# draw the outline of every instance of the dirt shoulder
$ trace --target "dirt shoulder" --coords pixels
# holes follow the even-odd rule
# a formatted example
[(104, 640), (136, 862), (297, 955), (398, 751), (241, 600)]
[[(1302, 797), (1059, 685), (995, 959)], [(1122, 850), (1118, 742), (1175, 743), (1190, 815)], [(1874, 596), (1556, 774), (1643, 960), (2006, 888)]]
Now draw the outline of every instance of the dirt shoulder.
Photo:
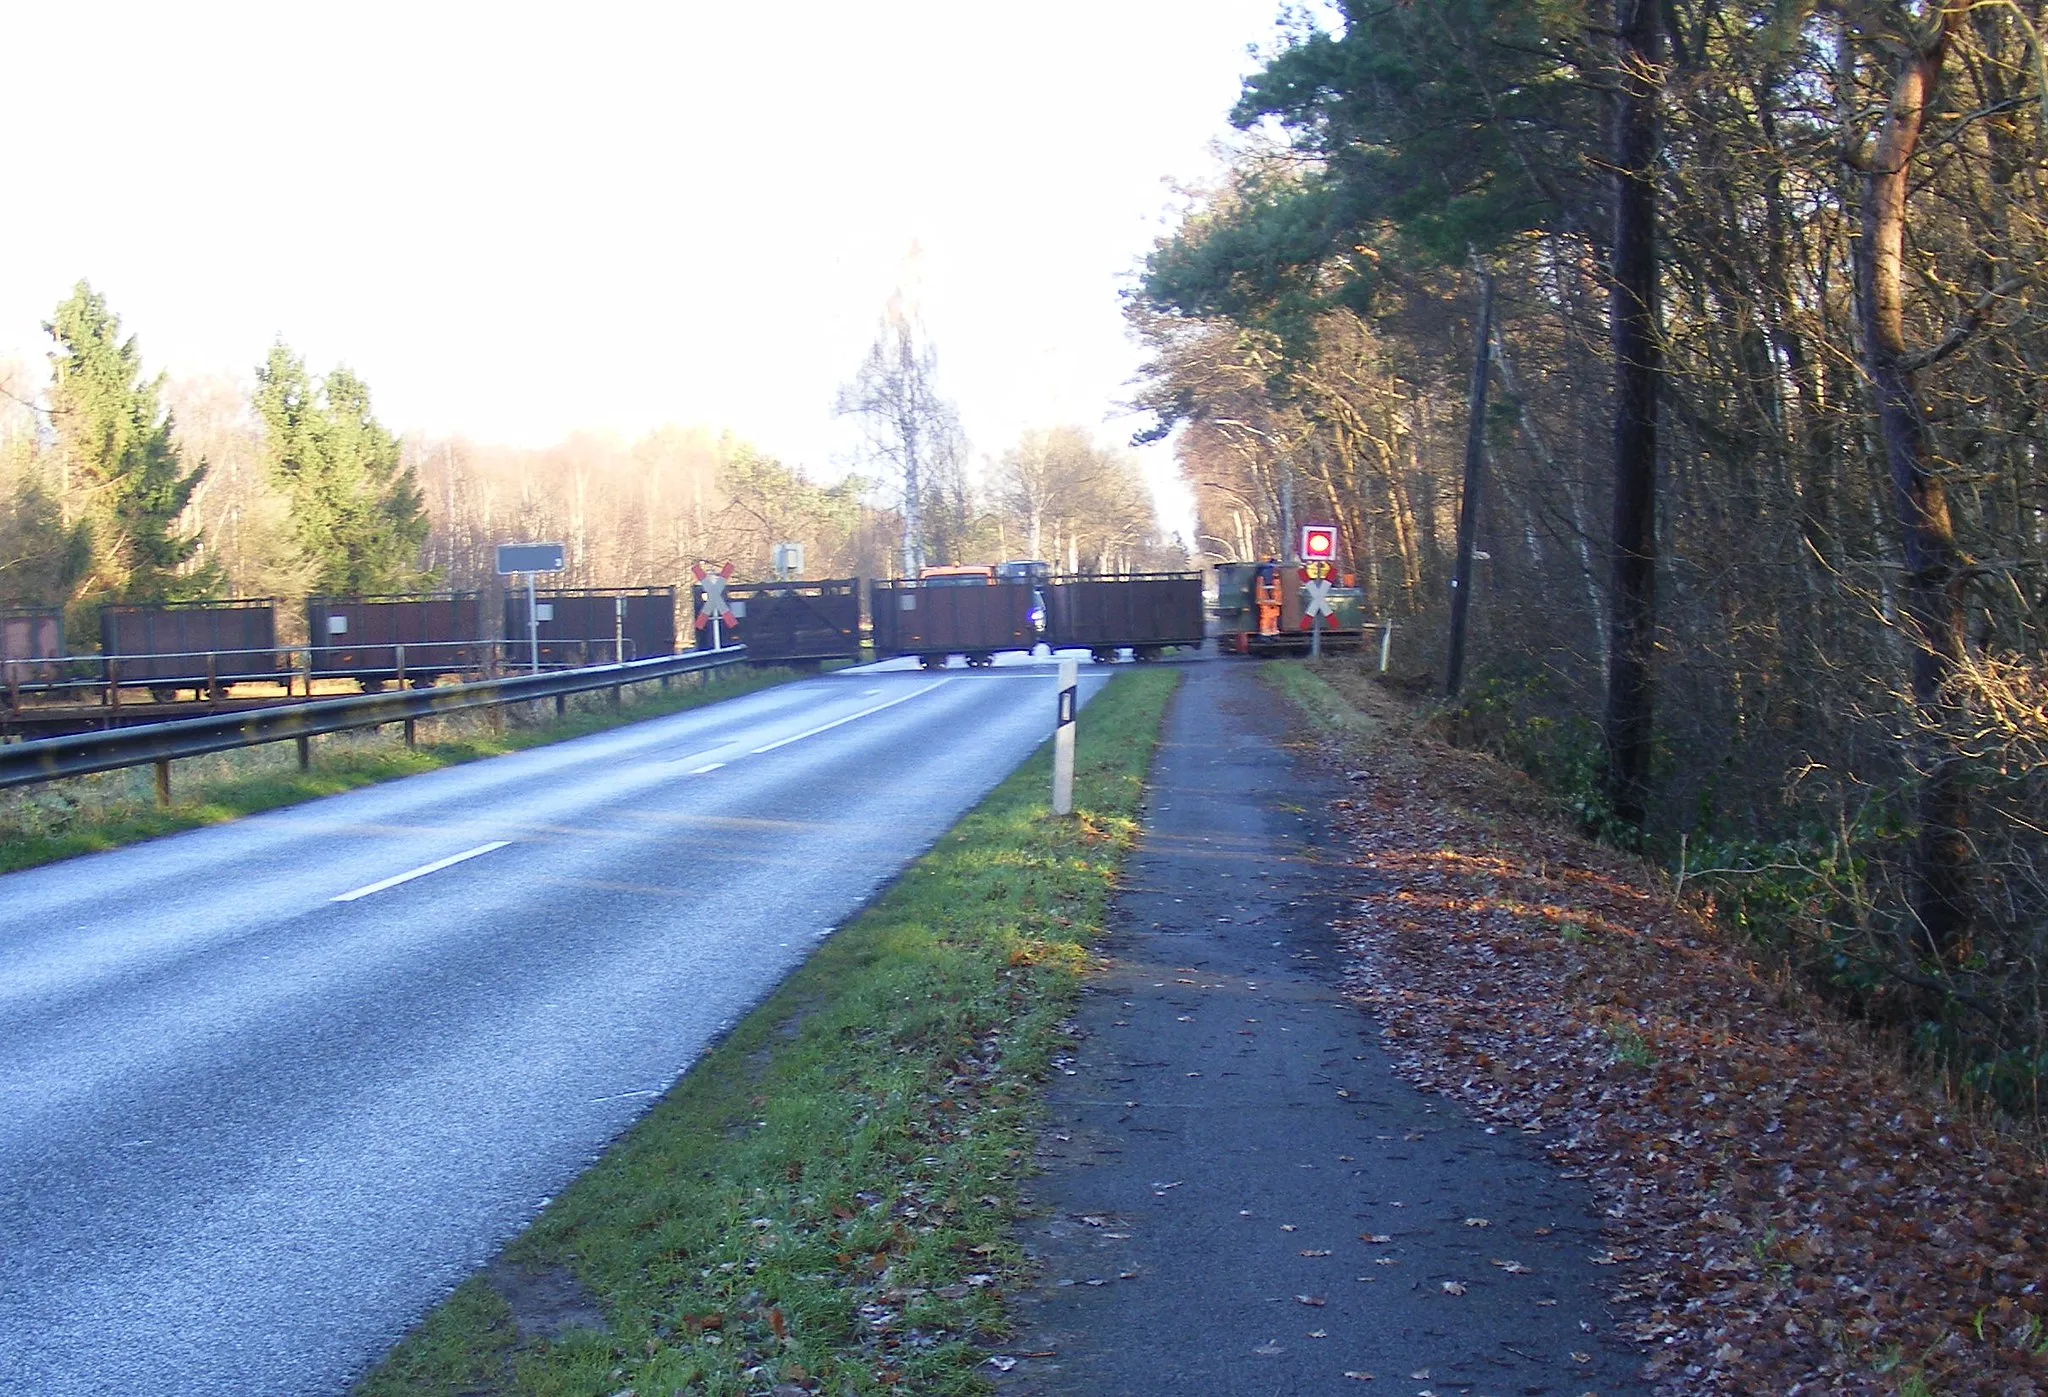
[(1428, 740), (1409, 711), (1366, 679), (1335, 668), (1286, 678), (1320, 722), (1314, 756), (1345, 783), (1335, 821), (1346, 862), (1372, 881), (1338, 922), (1347, 993), (1383, 1024), (1383, 1039), (1404, 1079), (1457, 1101), (1477, 1119), (1531, 1141), (1590, 1188), (1608, 1223), (1610, 1246), (1594, 1258), (1661, 1394), (1863, 1392), (2025, 1394), (2048, 1390), (2048, 1183), (2039, 1156), (1905, 1076), (1871, 1040), (1757, 965), (1649, 869), (1570, 834), (1525, 781), (1485, 758)]

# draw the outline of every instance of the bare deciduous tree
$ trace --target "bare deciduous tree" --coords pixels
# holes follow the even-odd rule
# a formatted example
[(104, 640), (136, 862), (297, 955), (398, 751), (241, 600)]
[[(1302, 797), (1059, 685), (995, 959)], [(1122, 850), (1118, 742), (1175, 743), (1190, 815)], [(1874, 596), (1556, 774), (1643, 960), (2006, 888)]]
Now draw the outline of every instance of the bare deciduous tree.
[(937, 391), (937, 353), (900, 293), (890, 299), (876, 338), (855, 377), (841, 389), (835, 405), (839, 414), (859, 418), (871, 456), (898, 486), (903, 525), (901, 564), (904, 576), (917, 577), (926, 563), (928, 539), (926, 512), (932, 472), (946, 460), (961, 468), (965, 458), (956, 411)]

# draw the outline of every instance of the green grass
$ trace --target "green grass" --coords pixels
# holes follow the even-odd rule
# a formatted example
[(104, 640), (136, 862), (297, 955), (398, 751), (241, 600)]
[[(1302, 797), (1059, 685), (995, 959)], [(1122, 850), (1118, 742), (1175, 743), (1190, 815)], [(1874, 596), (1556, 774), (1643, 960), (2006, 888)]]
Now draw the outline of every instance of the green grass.
[(1004, 1295), (1028, 1274), (1013, 1234), (1018, 1180), (1029, 1170), (1039, 1095), (1126, 853), (1136, 836), (1143, 780), (1177, 674), (1154, 669), (1120, 675), (1080, 715), (1074, 819), (1049, 816), (1049, 754), (1042, 748), (860, 916), (830, 939), (508, 1249), (498, 1266), (581, 1282), (608, 1320), (608, 1328), (521, 1339), (512, 1310), (482, 1275), (466, 1283), (360, 1384), (359, 1397), (500, 1393), (550, 1397), (766, 1393), (782, 1384), (833, 1394), (981, 1392), (986, 1348), (1005, 1332)]
[(1635, 1029), (1626, 1025), (1612, 1024), (1605, 1030), (1610, 1043), (1610, 1057), (1617, 1064), (1641, 1068), (1654, 1068), (1658, 1060), (1645, 1038)]
[(803, 677), (790, 670), (748, 670), (707, 674), (701, 683), (684, 680), (666, 691), (645, 683), (627, 691), (617, 712), (603, 693), (572, 697), (567, 715), (557, 720), (546, 703), (512, 706), (499, 720), (479, 711), (419, 721), (419, 745), (407, 748), (396, 726), (315, 738), (310, 770), (298, 771), (293, 743), (274, 743), (174, 762), (170, 806), (155, 803), (153, 768), (144, 766), (0, 792), (0, 873), (92, 853), (398, 778), (583, 735), (712, 703)]
[(1370, 741), (1381, 735), (1382, 722), (1357, 708), (1324, 678), (1324, 671), (1335, 671), (1338, 666), (1354, 674), (1359, 667), (1356, 658), (1317, 661), (1293, 660), (1268, 661), (1261, 669), (1261, 678), (1300, 709), (1314, 727), (1342, 742)]

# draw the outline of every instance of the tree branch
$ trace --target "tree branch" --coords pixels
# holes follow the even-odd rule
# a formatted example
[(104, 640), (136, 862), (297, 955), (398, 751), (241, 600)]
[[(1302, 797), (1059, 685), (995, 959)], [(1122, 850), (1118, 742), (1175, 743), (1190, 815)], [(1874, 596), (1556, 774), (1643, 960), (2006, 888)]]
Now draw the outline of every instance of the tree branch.
[(1997, 302), (2026, 284), (2027, 278), (2015, 276), (1984, 292), (1956, 326), (1938, 344), (1903, 357), (1899, 364), (1905, 372), (1912, 373), (1936, 364), (1960, 349), (1981, 326), (1988, 313)]

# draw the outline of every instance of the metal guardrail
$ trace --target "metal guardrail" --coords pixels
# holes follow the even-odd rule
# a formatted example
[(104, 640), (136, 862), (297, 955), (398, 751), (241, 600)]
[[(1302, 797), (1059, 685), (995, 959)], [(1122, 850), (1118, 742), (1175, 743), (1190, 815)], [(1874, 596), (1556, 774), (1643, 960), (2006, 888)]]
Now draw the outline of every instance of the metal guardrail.
[(0, 790), (155, 762), (159, 799), (168, 800), (168, 764), (173, 760), (290, 739), (298, 740), (301, 767), (307, 763), (310, 737), (403, 721), (408, 727), (419, 718), (484, 707), (582, 693), (729, 667), (746, 661), (744, 646), (721, 650), (526, 675), (433, 688), (348, 697), (138, 726), (82, 735), (0, 745)]

